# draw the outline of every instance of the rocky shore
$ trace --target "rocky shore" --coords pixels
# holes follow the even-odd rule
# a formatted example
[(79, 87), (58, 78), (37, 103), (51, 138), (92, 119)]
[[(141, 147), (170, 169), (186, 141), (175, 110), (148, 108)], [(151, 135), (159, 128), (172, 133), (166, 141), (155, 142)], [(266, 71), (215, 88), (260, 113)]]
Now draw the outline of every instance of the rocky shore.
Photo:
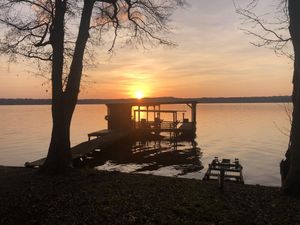
[(74, 169), (61, 176), (47, 176), (39, 174), (36, 170), (30, 169), (1, 166), (0, 171), (0, 225), (30, 224), (60, 225), (91, 224), (115, 225), (134, 224), (168, 224), (172, 225), (179, 224), (220, 224), (233, 225), (262, 224), (288, 224), (295, 225), (300, 224), (300, 199), (280, 195), (279, 188), (254, 185), (245, 185), (230, 183), (225, 183), (224, 195), (220, 193), (217, 183), (197, 180), (138, 174), (128, 174), (116, 172), (107, 172), (91, 170), (84, 170)]

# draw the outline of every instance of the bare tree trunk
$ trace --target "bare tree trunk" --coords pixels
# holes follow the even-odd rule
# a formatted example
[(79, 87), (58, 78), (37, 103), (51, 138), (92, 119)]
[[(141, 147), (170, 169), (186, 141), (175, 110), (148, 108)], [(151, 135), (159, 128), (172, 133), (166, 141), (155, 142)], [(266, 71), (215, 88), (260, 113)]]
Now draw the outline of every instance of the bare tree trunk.
[(49, 148), (47, 158), (42, 168), (42, 170), (46, 172), (55, 174), (63, 172), (69, 167), (71, 166), (72, 160), (71, 162), (70, 141), (70, 123), (71, 119), (66, 117), (65, 111), (66, 111), (64, 104), (60, 102), (55, 104), (57, 106), (52, 106), (53, 118), (53, 125), (50, 145)]
[(52, 113), (53, 125), (51, 139), (47, 157), (41, 171), (48, 173), (55, 173), (53, 174), (64, 172), (67, 168), (72, 166), (72, 157), (70, 149), (70, 127), (73, 114), (77, 102), (79, 91), (83, 64), (82, 64), (85, 48), (89, 35), (89, 28), (94, 2), (90, 0), (85, 0), (80, 24), (79, 31), (69, 75), (67, 86), (65, 92), (63, 91), (62, 82), (63, 67), (64, 35), (64, 21), (65, 5), (62, 4), (57, 6), (56, 11), (54, 27), (52, 34), (53, 57), (52, 74)]
[(289, 28), (294, 49), (294, 53), (295, 57), (294, 62), (293, 89), (292, 99), (293, 103), (293, 113), (291, 130), (290, 135), (290, 141), (289, 148), (286, 154), (286, 160), (282, 161), (280, 167), (281, 167), (282, 185), (282, 189), (285, 194), (300, 195), (300, 4), (299, 0), (289, 0), (288, 2), (290, 21), (290, 26)]
[(81, 75), (82, 77), (83, 61), (84, 53), (89, 36), (90, 21), (91, 19), (94, 4), (96, 0), (85, 0), (81, 18), (80, 26), (75, 48), (72, 62), (70, 67), (70, 71), (67, 84), (65, 93), (68, 100), (70, 106), (67, 113), (71, 118), (77, 102), (80, 87)]
[(62, 83), (63, 66), (64, 62), (63, 56), (64, 50), (64, 20), (66, 8), (66, 2), (59, 0), (55, 0), (55, 12), (53, 24), (53, 28), (51, 31), (51, 35), (50, 40), (52, 44), (53, 51), (52, 74), (52, 119), (53, 123), (51, 139), (47, 157), (45, 162), (41, 170), (47, 172), (56, 173), (65, 170), (70, 163), (71, 156), (70, 153), (69, 128), (67, 124), (65, 111), (66, 106), (64, 101), (64, 97)]

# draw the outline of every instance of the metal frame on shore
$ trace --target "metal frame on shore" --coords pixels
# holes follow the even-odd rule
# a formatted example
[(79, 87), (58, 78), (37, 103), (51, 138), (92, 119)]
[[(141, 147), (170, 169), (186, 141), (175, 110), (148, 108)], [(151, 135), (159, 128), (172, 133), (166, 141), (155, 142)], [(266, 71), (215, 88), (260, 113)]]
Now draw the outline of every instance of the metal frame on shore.
[(240, 163), (239, 159), (235, 158), (235, 159), (232, 163), (230, 159), (223, 159), (220, 161), (217, 156), (210, 164), (209, 163), (208, 169), (203, 178), (203, 180), (219, 180), (222, 189), (224, 180), (230, 181), (233, 181), (241, 183), (244, 183), (243, 174), (242, 172), (243, 168)]

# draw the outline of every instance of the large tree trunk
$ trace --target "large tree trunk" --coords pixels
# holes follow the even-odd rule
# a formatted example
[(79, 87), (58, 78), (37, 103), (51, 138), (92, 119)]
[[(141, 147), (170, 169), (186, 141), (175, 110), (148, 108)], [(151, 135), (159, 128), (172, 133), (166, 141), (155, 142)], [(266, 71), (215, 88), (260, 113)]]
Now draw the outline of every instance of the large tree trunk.
[(70, 168), (72, 164), (70, 148), (70, 130), (71, 118), (66, 116), (66, 110), (67, 104), (64, 104), (63, 101), (58, 103), (53, 103), (52, 109), (53, 121), (51, 140), (46, 160), (42, 168), (42, 170), (48, 173), (56, 174), (64, 172), (69, 166)]
[(281, 165), (282, 185), (282, 189), (284, 193), (294, 195), (300, 195), (300, 0), (288, 0), (288, 7), (290, 19), (290, 26), (289, 28), (293, 45), (295, 58), (294, 59), (293, 91), (292, 97), (293, 107), (292, 122), (290, 136), (290, 141), (288, 150), (286, 154), (286, 160), (282, 161)]
[(59, 0), (55, 0), (55, 12), (53, 22), (53, 28), (51, 31), (51, 35), (50, 39), (52, 46), (53, 50), (52, 73), (52, 118), (53, 124), (50, 144), (47, 157), (45, 162), (41, 170), (48, 173), (58, 173), (65, 170), (69, 166), (71, 161), (70, 146), (69, 136), (70, 122), (66, 117), (66, 105), (64, 99), (62, 80), (64, 60), (63, 58), (64, 50), (64, 20), (66, 9), (66, 2)]
[(84, 52), (89, 35), (89, 28), (94, 2), (93, 0), (85, 0), (81, 18), (80, 26), (69, 74), (66, 89), (67, 90), (63, 91), (62, 80), (63, 69), (64, 37), (64, 17), (66, 4), (60, 5), (61, 1), (56, 0), (57, 7), (56, 5), (54, 28), (52, 34), (53, 59), (52, 70), (52, 113), (53, 125), (51, 139), (47, 157), (42, 169), (42, 171), (55, 174), (63, 172), (72, 165), (72, 157), (70, 149), (70, 129), (72, 117), (77, 102), (79, 91), (83, 64), (82, 64)]

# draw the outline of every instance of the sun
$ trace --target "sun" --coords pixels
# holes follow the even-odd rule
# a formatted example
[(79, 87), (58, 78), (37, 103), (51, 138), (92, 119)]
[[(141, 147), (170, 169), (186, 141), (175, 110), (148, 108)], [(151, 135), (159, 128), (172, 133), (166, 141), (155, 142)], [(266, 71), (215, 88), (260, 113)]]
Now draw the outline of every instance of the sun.
[(135, 91), (135, 97), (138, 99), (142, 99), (144, 96), (144, 92), (142, 90), (139, 90)]

